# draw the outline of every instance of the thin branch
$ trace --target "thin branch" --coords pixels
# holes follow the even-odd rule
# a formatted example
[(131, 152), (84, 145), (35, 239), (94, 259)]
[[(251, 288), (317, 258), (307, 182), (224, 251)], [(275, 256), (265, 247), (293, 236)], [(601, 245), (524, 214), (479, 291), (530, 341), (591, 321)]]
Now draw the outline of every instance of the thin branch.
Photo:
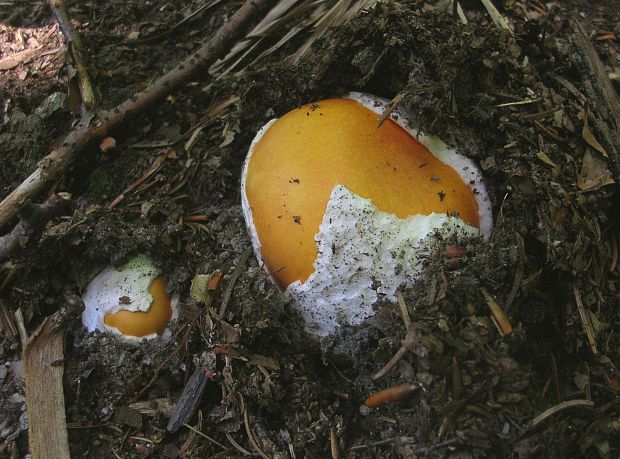
[(575, 301), (583, 327), (587, 337), (591, 350), (594, 355), (598, 355), (598, 350), (596, 338), (594, 328), (590, 319), (590, 315), (588, 310), (584, 306), (581, 297), (580, 291), (576, 285), (573, 288), (574, 291)]
[(235, 269), (232, 274), (227, 287), (224, 293), (218, 316), (219, 319), (223, 319), (225, 313), (229, 302), (232, 296), (235, 284), (244, 268), (249, 257), (252, 252), (252, 247), (248, 247), (242, 254)]
[(4, 236), (0, 237), (0, 262), (7, 259), (25, 245), (28, 241), (33, 233), (51, 219), (61, 214), (69, 205), (71, 201), (68, 199), (68, 195), (63, 193), (51, 195), (43, 205), (32, 205), (27, 215), (23, 216), (20, 222), (15, 226), (11, 232)]
[(59, 178), (83, 150), (106, 137), (111, 131), (119, 128), (154, 105), (164, 100), (166, 96), (186, 83), (225, 54), (234, 40), (241, 36), (242, 32), (258, 11), (271, 5), (276, 0), (247, 0), (240, 8), (220, 29), (212, 39), (146, 89), (125, 101), (111, 111), (100, 114), (99, 118), (87, 124), (81, 123), (67, 135), (60, 145), (53, 149), (51, 153), (39, 163), (37, 169), (0, 203), (0, 229), (16, 216), (18, 210), (35, 195), (45, 190), (48, 185)]
[(97, 106), (97, 101), (86, 64), (86, 61), (80, 36), (71, 23), (66, 7), (65, 0), (48, 0), (48, 3), (58, 23), (67, 43), (78, 77), (78, 84), (84, 108), (88, 111), (92, 111)]

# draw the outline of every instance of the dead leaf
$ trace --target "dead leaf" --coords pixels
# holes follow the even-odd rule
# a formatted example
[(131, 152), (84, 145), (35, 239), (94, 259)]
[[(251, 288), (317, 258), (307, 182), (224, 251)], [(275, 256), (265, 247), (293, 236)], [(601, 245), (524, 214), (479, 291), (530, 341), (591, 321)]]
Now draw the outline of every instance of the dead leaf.
[(542, 151), (538, 151), (537, 154), (538, 159), (539, 159), (546, 164), (554, 168), (557, 168), (557, 166), (549, 157), (546, 153)]
[(608, 158), (608, 154), (602, 145), (598, 141), (594, 136), (589, 127), (588, 122), (588, 114), (585, 110), (583, 116), (584, 121), (584, 125), (582, 131), (582, 136), (585, 141), (592, 147), (596, 150), (600, 152), (605, 158)]
[(592, 149), (588, 148), (585, 153), (582, 162), (581, 172), (577, 178), (577, 186), (582, 191), (594, 191), (608, 185), (616, 183), (605, 159), (592, 153)]

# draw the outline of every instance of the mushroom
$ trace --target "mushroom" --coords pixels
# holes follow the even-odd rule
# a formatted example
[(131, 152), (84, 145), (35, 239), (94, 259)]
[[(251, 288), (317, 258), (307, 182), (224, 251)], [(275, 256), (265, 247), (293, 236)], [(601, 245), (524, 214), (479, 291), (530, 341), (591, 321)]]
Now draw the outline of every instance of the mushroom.
[(438, 139), (412, 130), (404, 113), (395, 112), (378, 127), (378, 122), (388, 103), (385, 99), (352, 92), (344, 98), (324, 100), (297, 108), (264, 126), (255, 137), (246, 159), (242, 175), (242, 206), (257, 257), (279, 286), (292, 296), (305, 319), (307, 331), (319, 336), (333, 333), (340, 323), (358, 324), (373, 313), (372, 304), (382, 297), (395, 301), (395, 291), (401, 284), (409, 284), (421, 273), (421, 256), (429, 249), (430, 235), (439, 232), (444, 235), (461, 235), (490, 234), (492, 223), (490, 204), (479, 172), (471, 160), (457, 153)]
[(82, 317), (82, 321), (87, 331), (101, 330), (114, 333), (127, 341), (136, 343), (144, 339), (149, 339), (166, 334), (168, 322), (178, 316), (178, 295), (169, 296), (166, 292), (166, 280), (159, 275), (159, 271), (150, 258), (143, 255), (133, 257), (119, 269), (109, 266), (97, 275), (89, 284), (83, 296), (85, 307)]

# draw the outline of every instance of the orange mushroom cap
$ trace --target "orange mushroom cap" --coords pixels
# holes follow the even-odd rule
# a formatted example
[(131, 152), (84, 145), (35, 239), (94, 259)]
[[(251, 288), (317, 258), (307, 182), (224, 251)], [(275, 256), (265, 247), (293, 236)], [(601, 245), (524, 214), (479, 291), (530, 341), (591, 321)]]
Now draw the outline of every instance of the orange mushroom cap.
[(473, 191), (457, 171), (440, 160), (406, 130), (389, 118), (378, 128), (379, 115), (355, 100), (345, 99), (328, 99), (316, 103), (305, 105), (286, 114), (268, 127), (254, 144), (248, 159), (245, 190), (254, 228), (260, 244), (261, 255), (268, 269), (282, 288), (298, 280), (304, 283), (313, 272), (317, 251), (315, 239), (333, 189), (337, 184), (342, 185), (358, 196), (371, 200), (380, 211), (393, 214), (402, 219), (418, 214), (444, 213), (457, 214), (469, 226), (480, 227), (478, 203)]
[(149, 291), (152, 296), (153, 300), (148, 311), (132, 311), (122, 310), (112, 314), (106, 314), (104, 317), (104, 322), (107, 326), (117, 328), (123, 335), (141, 337), (153, 334), (162, 334), (164, 331), (173, 314), (171, 303), (171, 299), (166, 293), (166, 280), (162, 277), (157, 277), (151, 283)]

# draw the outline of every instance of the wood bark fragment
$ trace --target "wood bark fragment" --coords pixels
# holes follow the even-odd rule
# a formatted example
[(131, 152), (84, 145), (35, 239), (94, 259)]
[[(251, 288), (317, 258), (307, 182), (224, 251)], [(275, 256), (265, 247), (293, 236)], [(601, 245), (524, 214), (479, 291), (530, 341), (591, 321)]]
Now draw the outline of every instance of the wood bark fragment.
[(37, 169), (0, 203), (0, 228), (6, 225), (16, 214), (19, 209), (33, 197), (44, 190), (49, 184), (58, 180), (80, 153), (105, 137), (154, 105), (164, 100), (166, 96), (186, 83), (225, 54), (234, 40), (238, 38), (257, 12), (273, 4), (276, 0), (247, 0), (237, 11), (220, 29), (214, 37), (170, 71), (155, 81), (151, 86), (122, 103), (111, 111), (101, 113), (98, 118), (86, 124), (80, 123), (38, 165)]
[(79, 314), (83, 309), (83, 303), (79, 297), (73, 297), (68, 302), (67, 307), (46, 318), (27, 340), (24, 347), (23, 354), (26, 396), (27, 400), (30, 455), (33, 459), (50, 458), (70, 458), (70, 453), (66, 425), (63, 385), (64, 329), (68, 322)]
[(573, 32), (571, 40), (577, 53), (577, 59), (576, 63), (580, 72), (582, 84), (582, 90), (587, 97), (589, 109), (593, 116), (593, 126), (597, 132), (597, 137), (604, 147), (609, 156), (616, 181), (620, 180), (620, 101), (608, 77), (607, 72), (592, 43), (579, 21), (572, 19), (571, 24)]
[(186, 384), (182, 394), (174, 408), (166, 428), (167, 432), (174, 433), (192, 416), (201, 400), (208, 381), (210, 380), (213, 373), (204, 367), (198, 366), (196, 368)]

